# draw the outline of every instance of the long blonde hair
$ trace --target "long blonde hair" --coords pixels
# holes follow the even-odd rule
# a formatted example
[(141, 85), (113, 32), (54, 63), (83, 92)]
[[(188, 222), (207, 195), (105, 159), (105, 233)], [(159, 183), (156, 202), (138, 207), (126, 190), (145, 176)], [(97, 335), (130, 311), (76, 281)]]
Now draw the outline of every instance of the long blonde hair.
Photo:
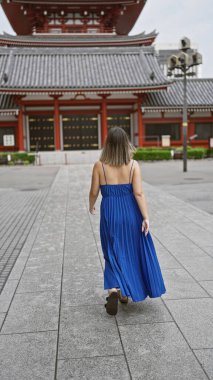
[(107, 164), (114, 166), (120, 166), (124, 164), (127, 165), (130, 161), (136, 149), (131, 143), (126, 132), (122, 128), (118, 127), (111, 127), (108, 131), (107, 137), (100, 156), (100, 161)]

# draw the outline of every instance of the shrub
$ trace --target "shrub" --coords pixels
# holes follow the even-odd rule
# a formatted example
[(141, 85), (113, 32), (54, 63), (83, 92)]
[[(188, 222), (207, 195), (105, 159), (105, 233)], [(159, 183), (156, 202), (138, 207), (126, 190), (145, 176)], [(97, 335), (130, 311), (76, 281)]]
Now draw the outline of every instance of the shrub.
[(212, 157), (213, 159), (213, 148), (209, 148), (208, 150), (207, 148), (207, 157)]
[(11, 161), (8, 162), (9, 165), (9, 162), (13, 162), (13, 164), (26, 164), (27, 161), (29, 164), (34, 162), (35, 160), (35, 155), (30, 154), (26, 153), (10, 152), (5, 153), (5, 152), (0, 154), (0, 158), (2, 156), (4, 157), (8, 155), (12, 156), (11, 157)]
[(135, 153), (133, 158), (137, 160), (147, 161), (150, 160), (152, 161), (157, 160), (167, 160), (171, 159), (171, 154), (170, 150), (151, 149), (138, 149)]
[(205, 157), (206, 157), (207, 153), (207, 149), (205, 148), (196, 148), (188, 150), (187, 151), (187, 157), (190, 159), (201, 159)]

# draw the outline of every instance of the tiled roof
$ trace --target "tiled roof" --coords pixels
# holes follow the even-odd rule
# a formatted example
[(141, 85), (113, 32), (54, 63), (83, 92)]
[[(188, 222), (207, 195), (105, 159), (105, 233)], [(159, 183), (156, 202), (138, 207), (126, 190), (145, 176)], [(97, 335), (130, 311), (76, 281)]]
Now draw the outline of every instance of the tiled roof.
[[(148, 109), (182, 109), (183, 99), (182, 82), (179, 80), (170, 85), (167, 91), (165, 90), (158, 92), (147, 93), (145, 99), (143, 103), (143, 108)], [(202, 79), (190, 79), (188, 82), (188, 94), (187, 98), (188, 102), (188, 107), (204, 109), (209, 108), (213, 109), (213, 78), (209, 79), (206, 78)], [(13, 95), (3, 94), (0, 97), (0, 111), (3, 112), (6, 110), (16, 111), (18, 107), (15, 102)]]
[(10, 109), (17, 108), (17, 105), (15, 104), (14, 97), (12, 95), (0, 94), (0, 109)]
[(96, 34), (84, 34), (79, 35), (71, 34), (67, 34), (63, 33), (56, 35), (47, 34), (33, 35), (12, 35), (5, 33), (0, 36), (0, 45), (25, 46), (71, 46), (108, 46), (117, 45), (121, 46), (136, 45), (151, 44), (157, 35), (155, 30), (147, 34), (144, 32), (137, 35), (127, 36), (129, 35), (118, 35), (114, 34), (110, 35), (104, 34), (100, 35)]
[(17, 104), (15, 103), (14, 96), (12, 95), (4, 94), (0, 94), (0, 115), (15, 114), (17, 114), (18, 108)]
[[(159, 92), (147, 94), (142, 107), (149, 108), (181, 108), (183, 103), (183, 80), (178, 79), (171, 85), (166, 89)], [(209, 107), (213, 108), (213, 78), (198, 78), (194, 79), (187, 79), (187, 102), (189, 107)]]
[(153, 47), (130, 47), (126, 48), (122, 47), (112, 48), (49, 48), (12, 48), (2, 47), (0, 50), (0, 90), (70, 90), (88, 90), (100, 89), (104, 90), (135, 89), (140, 91), (150, 89), (167, 86), (170, 82), (164, 75), (160, 69)]

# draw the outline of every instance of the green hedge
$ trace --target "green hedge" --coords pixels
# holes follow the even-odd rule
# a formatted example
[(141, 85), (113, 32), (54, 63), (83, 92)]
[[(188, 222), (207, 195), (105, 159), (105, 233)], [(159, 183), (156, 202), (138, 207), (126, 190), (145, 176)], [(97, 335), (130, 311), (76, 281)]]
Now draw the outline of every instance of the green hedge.
[[(133, 159), (145, 161), (152, 160), (167, 160), (172, 159), (171, 152), (172, 149), (174, 152), (174, 158), (178, 158), (182, 159), (183, 147), (181, 146), (179, 147), (171, 147), (161, 148), (157, 147), (141, 148), (143, 147), (138, 148), (134, 155)], [(187, 157), (190, 159), (201, 159), (207, 157), (213, 157), (213, 149), (208, 149), (201, 147), (194, 148), (188, 145), (187, 150)]]
[(207, 156), (207, 149), (203, 148), (196, 148), (188, 150), (187, 151), (187, 157), (190, 159), (201, 159)]
[(213, 148), (209, 148), (208, 150), (207, 148), (207, 157), (212, 157), (213, 159)]
[[(202, 147), (193, 148), (189, 146), (188, 148), (187, 146), (187, 158), (192, 159), (201, 159), (206, 157), (207, 155), (207, 149)], [(182, 156), (183, 152), (183, 147), (179, 147), (174, 150), (174, 155), (181, 154)]]
[(153, 161), (156, 160), (170, 160), (171, 158), (171, 154), (170, 150), (152, 149), (138, 149), (135, 153), (133, 158), (136, 160), (148, 161), (149, 160)]
[(0, 157), (10, 155), (11, 157), (11, 162), (10, 166), (11, 165), (19, 163), (22, 163), (27, 165), (29, 163), (34, 163), (35, 159), (35, 155), (34, 154), (22, 153), (14, 152), (16, 153), (10, 152), (6, 153), (0, 153)]

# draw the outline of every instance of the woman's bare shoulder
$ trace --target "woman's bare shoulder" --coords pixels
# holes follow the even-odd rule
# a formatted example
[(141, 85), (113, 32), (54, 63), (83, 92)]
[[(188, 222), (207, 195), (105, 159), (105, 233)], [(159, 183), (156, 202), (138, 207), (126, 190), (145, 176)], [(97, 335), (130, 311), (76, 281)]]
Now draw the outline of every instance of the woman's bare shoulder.
[(137, 160), (133, 159), (133, 163), (134, 161), (133, 166), (139, 168), (140, 168), (139, 164)]
[(95, 162), (93, 166), (95, 168), (93, 169), (99, 170), (102, 164), (100, 160), (99, 160)]

